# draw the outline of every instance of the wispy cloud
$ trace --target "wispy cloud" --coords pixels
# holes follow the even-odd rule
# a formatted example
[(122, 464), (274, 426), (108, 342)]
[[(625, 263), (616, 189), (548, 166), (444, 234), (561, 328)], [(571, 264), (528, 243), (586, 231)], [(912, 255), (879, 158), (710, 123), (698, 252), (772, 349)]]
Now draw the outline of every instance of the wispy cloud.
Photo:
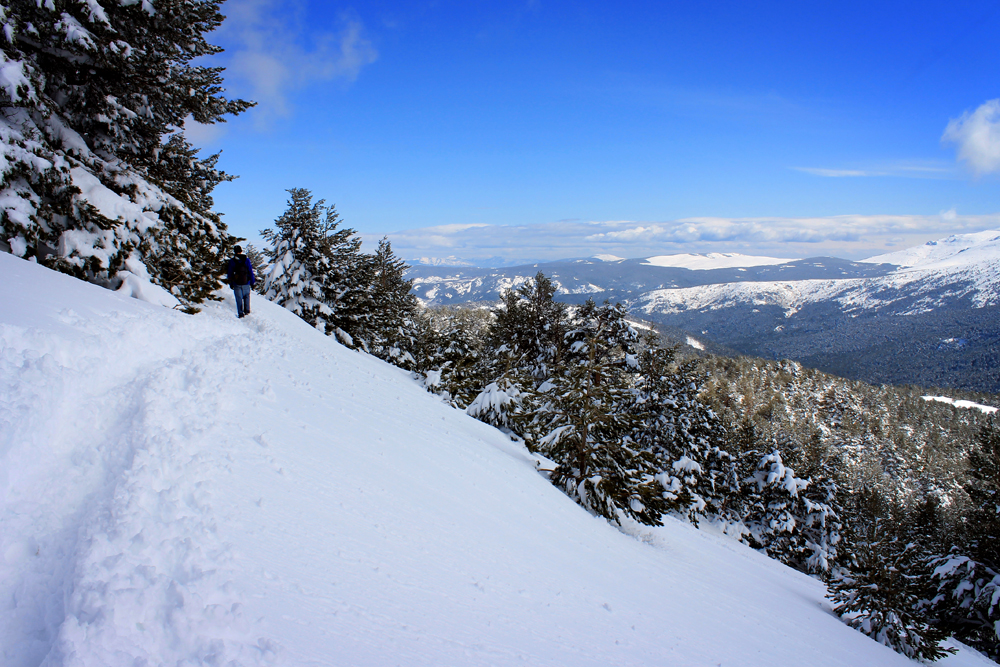
[(831, 178), (884, 177), (919, 178), (924, 179), (949, 179), (955, 176), (953, 168), (936, 162), (897, 162), (859, 169), (849, 168), (791, 167), (795, 170), (817, 176)]
[(1000, 215), (963, 216), (950, 209), (937, 215), (852, 215), (793, 218), (731, 218), (701, 217), (659, 222), (615, 221), (588, 222), (566, 221), (528, 225), (452, 225), (401, 231), (388, 235), (396, 252), (410, 261), (458, 263), (463, 262), (491, 265), (512, 264), (609, 254), (627, 258), (677, 253), (731, 252), (792, 257), (828, 255), (857, 259), (883, 253), (888, 248), (916, 245), (952, 234), (1000, 228)]
[(819, 176), (828, 177), (862, 177), (880, 175), (884, 175), (880, 173), (858, 170), (835, 169), (800, 167), (794, 167), (795, 170)]
[(802, 118), (815, 116), (817, 112), (802, 102), (779, 94), (771, 90), (738, 90), (708, 86), (681, 86), (664, 84), (630, 72), (610, 71), (580, 87), (580, 92), (590, 97), (597, 96), (614, 102), (653, 108), (660, 111), (703, 118), (706, 114), (728, 118), (737, 117), (747, 121), (772, 123), (785, 121), (789, 118)]
[(349, 12), (342, 13), (332, 25), (310, 25), (299, 17), (295, 9), (298, 4), (276, 0), (227, 0), (222, 10), (227, 18), (220, 30), (220, 39), (226, 44), (229, 58), (226, 77), (240, 88), (240, 94), (259, 102), (254, 112), (259, 124), (265, 124), (275, 117), (288, 115), (291, 109), (290, 96), (293, 91), (315, 82), (338, 80), (347, 83), (353, 82), (364, 67), (374, 62), (379, 54), (365, 35), (363, 24), (357, 16)]
[(953, 119), (949, 122), (942, 137), (942, 142), (957, 145), (957, 158), (961, 161), (977, 176), (1000, 171), (1000, 99), (994, 99), (986, 102), (971, 112), (966, 111), (959, 118)]

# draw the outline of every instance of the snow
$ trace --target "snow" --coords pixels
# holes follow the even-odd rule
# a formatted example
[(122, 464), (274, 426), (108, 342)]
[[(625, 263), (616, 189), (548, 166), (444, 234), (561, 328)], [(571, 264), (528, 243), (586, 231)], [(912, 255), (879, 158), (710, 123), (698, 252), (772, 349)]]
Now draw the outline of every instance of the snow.
[(949, 255), (936, 255), (915, 266), (901, 268), (886, 275), (870, 278), (812, 279), (785, 281), (735, 282), (680, 288), (652, 290), (636, 300), (640, 311), (647, 313), (674, 313), (689, 310), (715, 310), (740, 305), (757, 306), (780, 306), (789, 317), (806, 305), (827, 301), (836, 301), (845, 312), (889, 307), (898, 302), (905, 304), (898, 312), (904, 315), (930, 311), (948, 302), (966, 299), (973, 308), (1000, 304), (1000, 238), (994, 239), (987, 234), (975, 236), (981, 241), (980, 245), (968, 246)]
[(646, 330), (650, 331), (655, 330), (653, 325), (649, 323), (641, 321), (633, 320), (628, 320), (629, 325), (636, 329), (642, 330)]
[(1000, 230), (987, 230), (982, 232), (957, 235), (891, 253), (876, 256), (860, 261), (870, 263), (883, 263), (892, 264), (905, 268), (915, 267), (926, 268), (933, 266), (953, 266), (977, 260), (986, 252), (995, 260), (1000, 253)]
[(686, 336), (686, 344), (691, 347), (700, 350), (705, 350), (704, 345), (700, 341), (690, 336)]
[(593, 294), (606, 291), (604, 287), (590, 283), (583, 285), (579, 285), (575, 287), (571, 288), (562, 287), (558, 281), (552, 281), (560, 286), (559, 287), (556, 294)]
[(25, 74), (22, 61), (9, 60), (4, 53), (0, 52), (0, 87), (11, 101), (16, 102), (21, 102), (21, 92), (30, 89), (29, 82)]
[[(525, 448), (426, 393), (407, 374), (322, 335), (288, 312), (254, 295), (252, 316), (238, 321), (231, 294), (194, 316), (122, 296), (0, 252), (0, 513), (0, 662), (6, 667), (174, 665), (601, 665), (885, 666), (914, 664), (843, 624), (831, 611), (822, 584), (720, 535), (675, 521), (655, 530), (627, 524), (621, 530), (586, 513), (546, 480)], [(950, 667), (992, 664), (965, 649), (938, 664)]]
[(989, 414), (995, 413), (999, 410), (997, 407), (985, 405), (966, 400), (957, 400), (949, 397), (926, 395), (921, 398), (926, 401), (932, 401), (946, 403), (952, 405), (957, 408), (972, 409), (978, 409), (984, 413)]
[(126, 270), (120, 271), (117, 275), (122, 281), (121, 286), (116, 290), (118, 294), (128, 297), (136, 298), (145, 302), (170, 308), (180, 307), (180, 303), (177, 298), (161, 287), (152, 283), (146, 267), (134, 254), (125, 261)]
[(745, 267), (751, 267), (769, 265), (779, 265), (795, 260), (791, 259), (744, 255), (736, 253), (709, 253), (705, 254), (680, 254), (656, 256), (647, 258), (644, 264), (665, 267), (687, 268), (693, 270), (702, 270)]
[(143, 207), (114, 192), (102, 184), (98, 178), (82, 167), (76, 167), (71, 170), (73, 184), (80, 189), (82, 197), (97, 209), (104, 216), (111, 220), (123, 220), (131, 223), (134, 228), (142, 232), (159, 224), (159, 217), (157, 213), (143, 209)]
[(604, 262), (617, 262), (622, 261), (625, 259), (612, 254), (595, 254), (591, 258)]

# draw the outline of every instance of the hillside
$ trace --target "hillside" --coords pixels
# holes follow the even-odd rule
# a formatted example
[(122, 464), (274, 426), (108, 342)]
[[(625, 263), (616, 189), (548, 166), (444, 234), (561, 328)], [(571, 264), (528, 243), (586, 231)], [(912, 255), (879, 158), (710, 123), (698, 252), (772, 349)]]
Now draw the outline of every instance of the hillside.
[[(713, 664), (750, 665), (904, 665), (907, 660), (844, 625), (831, 613), (821, 584), (728, 540), (671, 520), (664, 528), (621, 531), (587, 514), (536, 472), (533, 457), (496, 431), (437, 401), (396, 368), (342, 347), (260, 298), (249, 321), (237, 321), (228, 302), (191, 316), (121, 296), (0, 253), (0, 275), (6, 287), (2, 317), (0, 496), (0, 647), (5, 665), (262, 664), (291, 665)], [(992, 665), (965, 649), (941, 665)]]

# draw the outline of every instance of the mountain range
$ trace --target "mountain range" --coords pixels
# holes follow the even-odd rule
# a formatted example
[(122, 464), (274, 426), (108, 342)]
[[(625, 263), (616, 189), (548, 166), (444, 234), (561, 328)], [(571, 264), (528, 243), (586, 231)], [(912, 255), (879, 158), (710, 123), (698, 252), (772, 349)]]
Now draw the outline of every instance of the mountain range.
[(414, 292), (428, 306), (495, 301), (503, 290), (520, 285), (541, 271), (558, 286), (558, 299), (579, 304), (589, 298), (624, 303), (633, 315), (652, 324), (676, 341), (713, 352), (791, 359), (827, 372), (875, 383), (913, 384), (1000, 393), (1000, 230), (991, 230), (958, 235), (858, 261), (827, 257), (793, 259), (721, 253), (668, 255), (628, 260), (607, 256), (496, 269), (415, 266), (410, 269)]

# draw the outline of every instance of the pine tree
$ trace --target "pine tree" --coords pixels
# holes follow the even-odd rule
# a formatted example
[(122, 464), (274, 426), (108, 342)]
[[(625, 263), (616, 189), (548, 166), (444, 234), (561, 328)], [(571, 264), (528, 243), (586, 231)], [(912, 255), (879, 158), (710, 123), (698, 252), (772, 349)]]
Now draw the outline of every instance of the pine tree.
[(366, 347), (364, 335), (369, 322), (374, 316), (375, 305), (371, 303), (370, 292), (374, 277), (374, 267), (370, 257), (361, 252), (361, 240), (354, 229), (341, 226), (340, 217), (334, 206), (325, 207), (320, 229), (325, 242), (323, 248), (327, 261), (324, 266), (326, 290), (324, 304), (329, 310), (326, 320), (327, 333), (336, 335), (340, 341), (349, 347)]
[(725, 429), (715, 412), (700, 400), (694, 363), (676, 363), (676, 348), (660, 348), (651, 340), (639, 358), (639, 372), (636, 385), (635, 413), (638, 419), (635, 437), (639, 446), (659, 458), (662, 471), (660, 476), (671, 511), (696, 524), (700, 516), (719, 515), (726, 499), (738, 490), (733, 459), (724, 448)]
[(836, 563), (841, 535), (841, 520), (837, 510), (839, 489), (833, 480), (826, 478), (801, 478), (786, 464), (781, 449), (773, 448), (770, 454), (762, 456), (753, 474), (744, 481), (744, 522), (749, 530), (747, 541), (753, 546), (764, 550), (769, 556), (801, 571), (820, 574), (829, 574)]
[(253, 289), (260, 294), (264, 293), (265, 280), (264, 277), (268, 267), (265, 255), (252, 244), (247, 244), (245, 248), (245, 254), (251, 262), (257, 280)]
[(931, 561), (936, 593), (929, 606), (940, 625), (968, 644), (1000, 663), (1000, 426), (992, 420), (983, 425), (976, 437), (976, 444), (970, 453), (965, 490), (972, 506), (962, 530), (960, 543)]
[(430, 390), (445, 397), (452, 405), (464, 410), (472, 403), (488, 382), (483, 374), (482, 353), (482, 340), (484, 332), (484, 316), (478, 310), (463, 308), (442, 308), (429, 312), (425, 311), (416, 316), (419, 331), (417, 357), (424, 384)]
[(483, 422), (491, 425), (514, 437), (520, 437), (521, 426), (519, 422), (524, 419), (526, 414), (530, 417), (534, 413), (525, 410), (525, 389), (516, 380), (506, 376), (502, 376), (479, 392), (466, 409), (467, 414)]
[(507, 290), (501, 294), (501, 302), (492, 312), (492, 321), (486, 335), (482, 364), (479, 373), (485, 383), (484, 396), (475, 398), (466, 410), (469, 414), (501, 428), (509, 429), (531, 442), (533, 438), (529, 430), (535, 422), (534, 416), (547, 399), (539, 390), (561, 366), (568, 324), (567, 305), (554, 300), (555, 285), (540, 271), (533, 281), (528, 281), (517, 290)]
[(147, 273), (152, 281), (167, 288), (191, 311), (220, 287), (221, 268), (232, 242), (218, 215), (212, 212), (211, 189), (230, 177), (215, 168), (218, 156), (199, 159), (195, 150), (177, 131), (188, 116), (201, 123), (215, 123), (246, 109), (251, 103), (221, 97), (221, 69), (192, 65), (193, 59), (220, 52), (204, 38), (221, 23), (220, 0), (137, 2), (47, 0), (43, 2), (15, 2), (0, 6), (6, 87), (0, 85), (0, 149), (6, 159), (0, 189), (9, 195), (0, 211), (0, 227), (12, 253), (114, 289), (121, 283), (120, 272)]
[(751, 544), (766, 551), (769, 556), (786, 563), (792, 559), (792, 552), (796, 550), (798, 522), (797, 506), (800, 492), (808, 486), (808, 482), (795, 476), (793, 469), (784, 465), (782, 452), (774, 447), (770, 452), (762, 456), (753, 474), (743, 482), (751, 487), (751, 493), (747, 495), (757, 501), (747, 507), (746, 523), (750, 529)]
[(964, 488), (972, 503), (970, 539), (971, 552), (978, 561), (995, 570), (1000, 570), (1000, 426), (994, 418), (983, 425), (976, 437), (976, 444), (970, 453), (967, 474), (968, 480)]
[(369, 310), (371, 314), (363, 328), (362, 336), (369, 351), (376, 356), (408, 370), (415, 370), (418, 364), (414, 355), (418, 342), (419, 333), (416, 319), (417, 299), (412, 293), (412, 281), (404, 279), (408, 267), (404, 261), (395, 255), (387, 238), (382, 238), (375, 253), (371, 258), (371, 286), (368, 292)]
[(330, 257), (330, 242), (324, 222), (325, 209), (323, 200), (313, 203), (310, 191), (300, 188), (291, 188), (287, 210), (275, 222), (275, 229), (263, 229), (260, 234), (272, 245), (265, 251), (269, 258), (269, 269), (264, 281), (264, 296), (291, 311), (316, 328), (331, 336), (339, 330), (335, 322), (336, 313), (327, 303), (336, 299), (340, 292)]
[(647, 525), (658, 525), (667, 506), (657, 474), (659, 470), (655, 456), (637, 446), (632, 437), (636, 421), (631, 413), (632, 393), (628, 377), (637, 370), (634, 348), (638, 335), (626, 320), (624, 307), (606, 303), (599, 307), (590, 299), (573, 318), (575, 326), (566, 333), (566, 371), (556, 374), (537, 391), (545, 396), (536, 402), (542, 406), (531, 418), (538, 449), (558, 464), (550, 476), (551, 481), (588, 510), (617, 523), (623, 514)]
[(897, 527), (902, 523), (899, 517), (877, 493), (862, 491), (855, 499), (852, 527), (854, 533), (850, 541), (854, 561), (849, 574), (833, 581), (828, 595), (834, 603), (834, 611), (852, 627), (910, 658), (934, 661), (954, 651), (940, 647), (940, 642), (947, 638), (947, 632), (932, 624), (923, 609), (924, 602), (932, 593), (930, 574), (925, 556), (916, 544), (908, 541), (898, 534)]
[(842, 559), (842, 545), (843, 521), (841, 516), (842, 492), (840, 485), (834, 477), (823, 475), (807, 477), (808, 485), (800, 494), (802, 512), (799, 518), (799, 529), (804, 548), (799, 550), (799, 556), (792, 566), (805, 572), (821, 575), (825, 578), (831, 577)]
[(513, 371), (524, 372), (533, 379), (536, 386), (542, 384), (551, 374), (551, 368), (560, 363), (567, 324), (567, 306), (554, 300), (556, 286), (540, 271), (534, 278), (515, 290), (507, 290), (501, 296), (501, 305), (494, 310), (494, 322), (488, 336), (488, 346), (495, 361), (494, 377)]

